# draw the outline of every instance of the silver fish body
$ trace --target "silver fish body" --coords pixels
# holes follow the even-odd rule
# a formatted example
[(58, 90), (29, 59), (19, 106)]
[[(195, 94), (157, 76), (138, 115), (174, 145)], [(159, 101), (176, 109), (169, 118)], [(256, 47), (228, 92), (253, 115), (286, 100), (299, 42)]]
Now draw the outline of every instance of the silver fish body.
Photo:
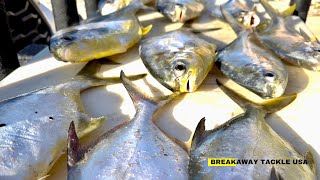
[(135, 3), (141, 3), (140, 1), (144, 4), (150, 3), (153, 0), (103, 0), (99, 0), (98, 4), (98, 8), (101, 15), (105, 15), (110, 14), (119, 10), (125, 7)]
[(228, 12), (224, 9), (221, 9), (224, 16), (227, 21), (238, 35), (238, 37), (231, 43), (218, 53), (218, 58), (217, 63), (222, 73), (239, 84), (247, 88), (253, 92), (264, 98), (272, 98), (281, 96), (284, 92), (286, 88), (288, 80), (288, 75), (286, 67), (282, 63), (280, 58), (272, 52), (265, 48), (258, 39), (257, 34), (253, 31), (251, 27), (246, 27), (239, 22)]
[(275, 11), (265, 0), (261, 0), (261, 2), (270, 16), (272, 17), (272, 22), (264, 29), (259, 32), (259, 39), (264, 45), (275, 53), (280, 57), (290, 63), (307, 69), (316, 71), (320, 70), (320, 44), (318, 40), (314, 37), (309, 39), (303, 36), (302, 33), (298, 32), (295, 27), (300, 23), (303, 23), (299, 17), (291, 16), (284, 16)]
[(194, 92), (199, 87), (211, 69), (216, 60), (215, 56), (216, 46), (201, 39), (191, 33), (179, 30), (171, 32), (162, 35), (146, 39), (140, 44), (140, 56), (144, 64), (153, 77), (154, 77), (163, 85), (172, 91), (189, 92)]
[(82, 24), (64, 29), (57, 32), (50, 40), (50, 51), (57, 60), (73, 62), (84, 62), (109, 56), (127, 51), (127, 49), (139, 42), (143, 35), (148, 33), (152, 27), (143, 28), (134, 13), (139, 9), (136, 7), (130, 6), (109, 15), (89, 20)]
[[(242, 106), (246, 112), (234, 118), (217, 128), (206, 132), (203, 119), (199, 124), (196, 132), (203, 132), (196, 136), (197, 142), (191, 151), (189, 166), (190, 179), (242, 179), (274, 179), (270, 177), (276, 176), (280, 179), (301, 179), (316, 180), (315, 171), (311, 167), (310, 161), (306, 164), (294, 164), (293, 160), (305, 160), (305, 156), (296, 151), (292, 146), (278, 135), (265, 121), (266, 109), (258, 105), (253, 105), (249, 103), (242, 101)], [(236, 166), (212, 167), (208, 167), (208, 158), (235, 158), (236, 160), (257, 160), (257, 163), (247, 164), (236, 164)], [(277, 109), (281, 108), (291, 102), (296, 96), (288, 96), (274, 101), (267, 105), (270, 110), (276, 107)], [(283, 164), (279, 163), (275, 164), (267, 164), (266, 160), (289, 160), (290, 164)], [(276, 101), (286, 101), (285, 103)], [(265, 160), (264, 163), (260, 160)]]
[(204, 8), (204, 6), (201, 1), (201, 0), (157, 0), (156, 5), (156, 9), (163, 14), (173, 22), (183, 22), (199, 17)]
[[(146, 100), (141, 94), (135, 94), (139, 91), (132, 90), (133, 85), (128, 85), (129, 81), (125, 80), (124, 84), (132, 98), (137, 111), (133, 119), (126, 123), (119, 126), (98, 140), (96, 144), (86, 152), (78, 162), (71, 164), (68, 174), (68, 180), (78, 179), (76, 180), (85, 179), (187, 179), (187, 169), (188, 157), (187, 153), (164, 134), (152, 121), (152, 117), (158, 106), (158, 102)], [(69, 162), (79, 155), (77, 151), (73, 152), (74, 147), (78, 145), (70, 146), (75, 140), (69, 135), (69, 145), (68, 158)]]
[(104, 119), (103, 117), (95, 118), (91, 118), (84, 110), (80, 98), (80, 91), (94, 86), (105, 85), (115, 80), (113, 79), (106, 79), (88, 78), (84, 76), (76, 76), (73, 80), (54, 86), (45, 88), (23, 95), (0, 102), (0, 160), (0, 179), (12, 180), (31, 179), (36, 179), (44, 177), (55, 163), (55, 162), (66, 150), (68, 128), (72, 120), (78, 129), (78, 133), (82, 136), (88, 133), (101, 125)]
[(213, 0), (203, 0), (203, 2), (205, 6), (205, 11), (207, 11), (211, 16), (224, 20), (224, 17), (220, 9), (220, 5), (234, 17), (236, 18), (240, 17), (245, 13), (249, 12), (254, 6), (257, 2), (257, 0)]
[(248, 31), (244, 31), (238, 35), (238, 38), (218, 53), (217, 59), (217, 63), (219, 64), (222, 73), (239, 84), (247, 88), (253, 92), (264, 98), (272, 98), (281, 96), (284, 92), (286, 88), (288, 80), (288, 74), (287, 69), (281, 61), (281, 59), (272, 52), (266, 49), (257, 39), (256, 34)]

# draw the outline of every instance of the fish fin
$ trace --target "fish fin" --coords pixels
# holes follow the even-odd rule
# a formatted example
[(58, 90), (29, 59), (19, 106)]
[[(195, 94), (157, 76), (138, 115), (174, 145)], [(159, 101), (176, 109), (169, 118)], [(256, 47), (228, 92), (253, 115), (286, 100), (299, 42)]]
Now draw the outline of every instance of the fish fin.
[(313, 35), (311, 37), (301, 28), (298, 30), (300, 31), (300, 35), (303, 36), (304, 39), (309, 42), (318, 42), (319, 43), (318, 39)]
[(315, 160), (314, 155), (313, 155), (311, 147), (308, 147), (307, 150), (305, 157), (306, 161), (307, 159), (308, 164), (313, 172), (316, 174), (317, 173)]
[(104, 117), (100, 117), (96, 118), (82, 118), (79, 122), (79, 129), (78, 131), (79, 137), (82, 137), (88, 134), (99, 127), (105, 122), (106, 118)]
[(246, 28), (238, 21), (227, 11), (221, 6), (220, 7), (221, 13), (222, 13), (225, 19), (229, 24), (235, 33), (238, 33), (245, 30)]
[(197, 29), (190, 27), (182, 27), (179, 29), (183, 30), (197, 34), (198, 33), (202, 33), (206, 32), (215, 31), (222, 29), (223, 28), (215, 28), (201, 29)]
[(206, 121), (205, 117), (203, 117), (198, 124), (193, 135), (192, 140), (191, 146), (191, 150), (195, 148), (204, 137), (205, 135), (205, 119)]
[(153, 26), (152, 25), (148, 25), (150, 26), (144, 27), (142, 29), (142, 34), (143, 36), (148, 34), (151, 30)]
[(217, 80), (216, 80), (218, 85), (223, 92), (225, 93), (233, 100), (243, 109), (246, 111), (249, 107), (258, 108), (263, 110), (267, 113), (272, 113), (277, 111), (283, 108), (288, 105), (293, 101), (295, 100), (297, 95), (295, 94), (288, 96), (284, 96), (261, 102), (254, 102), (239, 94), (223, 85)]
[(296, 9), (296, 3), (294, 3), (294, 4), (288, 7), (288, 8), (281, 12), (281, 15), (284, 16), (292, 16), (294, 12)]
[(154, 105), (155, 105), (156, 108), (155, 109), (165, 104), (175, 97), (181, 93), (174, 93), (170, 95), (157, 97), (152, 97), (142, 92), (142, 90), (132, 83), (124, 73), (122, 70), (120, 74), (121, 81), (124, 86), (127, 90), (131, 98), (136, 109), (136, 110), (140, 109), (140, 103), (144, 104), (142, 103), (148, 102)]
[(270, 24), (270, 21), (268, 21), (263, 23), (262, 23), (257, 26), (256, 25), (256, 30), (258, 30), (258, 32), (261, 32), (268, 28)]
[(276, 171), (275, 166), (272, 166), (272, 167), (269, 180), (283, 180), (284, 179), (281, 175), (281, 174)]
[(102, 64), (105, 65), (121, 65), (121, 63), (117, 62), (112, 60), (107, 57), (103, 57), (103, 58), (96, 59), (96, 61), (102, 65)]
[(276, 19), (280, 14), (278, 11), (273, 8), (267, 0), (260, 0), (260, 2), (266, 11), (269, 16), (273, 19)]
[(70, 124), (68, 132), (67, 152), (67, 164), (68, 170), (77, 164), (82, 158), (84, 154), (83, 152), (84, 152), (80, 144), (79, 139), (76, 132), (74, 123), (73, 120)]
[[(120, 83), (121, 81), (119, 77), (99, 77), (96, 75), (99, 70), (100, 70), (102, 65), (97, 61), (90, 61), (77, 75), (74, 79), (74, 81), (84, 82), (82, 85), (81, 90), (82, 90), (95, 86), (100, 86), (109, 84), (113, 84)], [(138, 74), (136, 75), (132, 75), (127, 77), (131, 80), (135, 80), (140, 79), (146, 76), (148, 74)]]

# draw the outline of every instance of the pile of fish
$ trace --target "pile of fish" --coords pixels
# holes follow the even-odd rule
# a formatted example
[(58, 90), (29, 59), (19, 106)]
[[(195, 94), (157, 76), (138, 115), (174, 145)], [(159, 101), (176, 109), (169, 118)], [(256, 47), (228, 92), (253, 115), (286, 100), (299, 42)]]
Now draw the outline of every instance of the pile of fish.
[[(71, 80), (51, 87), (47, 87), (0, 102), (0, 179), (35, 179), (44, 178), (59, 157), (67, 149), (68, 163), (68, 179), (231, 179), (317, 179), (315, 163), (311, 151), (304, 155), (276, 133), (265, 121), (265, 116), (280, 110), (295, 100), (296, 94), (289, 96), (282, 96), (288, 83), (288, 71), (282, 60), (303, 68), (316, 71), (320, 69), (320, 42), (312, 35), (301, 28), (297, 29), (293, 26), (298, 22), (306, 28), (302, 20), (292, 15), (295, 5), (280, 13), (265, 0), (235, 0), (206, 2), (199, 0), (158, 0), (154, 3), (155, 9), (144, 5), (150, 1), (127, 0), (101, 1), (99, 3), (99, 11), (102, 16), (86, 20), (82, 23), (59, 31), (52, 37), (49, 47), (52, 54), (57, 60), (74, 63), (90, 61), (80, 73)], [(162, 106), (183, 93), (191, 93), (197, 90), (215, 65), (227, 77), (261, 97), (268, 100), (258, 103), (251, 100), (217, 82), (220, 88), (243, 109), (244, 113), (209, 131), (205, 129), (205, 118), (201, 119), (189, 142), (183, 142), (168, 136), (155, 125), (152, 120), (154, 113)], [(93, 118), (86, 114), (80, 99), (80, 92), (91, 87), (107, 85), (121, 82), (129, 94), (136, 110), (135, 116), (110, 130), (86, 146), (81, 145), (79, 138), (89, 133), (104, 123), (104, 117)], [(151, 29), (152, 25), (143, 28), (136, 15), (139, 9), (148, 10), (156, 9), (173, 22), (185, 22), (196, 18), (206, 11), (211, 16), (227, 22), (237, 34), (237, 39), (218, 51), (217, 46), (182, 28), (153, 37), (143, 38)], [(96, 60), (124, 52), (140, 42), (139, 54), (143, 63), (154, 78), (171, 91), (172, 95), (151, 97), (130, 81), (142, 78), (147, 74), (139, 74), (128, 77), (121, 71), (120, 77), (100, 78), (95, 75), (102, 65)], [(306, 159), (308, 164), (275, 165), (265, 164), (240, 165), (229, 167), (208, 167), (208, 159), (213, 157), (244, 159), (284, 159), (297, 160)], [(266, 19), (254, 9), (258, 3), (272, 19)], [(7, 109), (19, 109), (20, 113)]]

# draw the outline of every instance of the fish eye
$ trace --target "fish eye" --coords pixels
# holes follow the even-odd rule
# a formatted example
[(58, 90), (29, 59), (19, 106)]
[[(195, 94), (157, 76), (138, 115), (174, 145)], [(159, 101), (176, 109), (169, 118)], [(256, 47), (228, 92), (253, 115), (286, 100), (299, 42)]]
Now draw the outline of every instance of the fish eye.
[(179, 71), (183, 71), (187, 69), (186, 68), (184, 64), (178, 64), (175, 66), (175, 70)]
[(275, 78), (277, 76), (272, 72), (267, 72), (263, 74), (264, 77), (271, 80)]
[(72, 41), (74, 39), (71, 37), (67, 36), (62, 38), (63, 40)]

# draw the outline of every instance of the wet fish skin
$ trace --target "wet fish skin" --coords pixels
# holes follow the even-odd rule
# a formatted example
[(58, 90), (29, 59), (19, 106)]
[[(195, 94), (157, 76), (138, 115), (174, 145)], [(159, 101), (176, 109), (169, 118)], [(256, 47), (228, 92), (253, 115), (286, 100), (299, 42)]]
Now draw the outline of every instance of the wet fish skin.
[(55, 163), (56, 160), (63, 154), (66, 149), (68, 127), (71, 121), (74, 122), (81, 137), (98, 127), (103, 123), (104, 117), (94, 118), (90, 117), (84, 110), (80, 98), (80, 91), (95, 86), (104, 85), (119, 82), (119, 78), (111, 78), (102, 80), (92, 76), (85, 75), (98, 69), (98, 65), (93, 63), (86, 66), (79, 75), (72, 80), (55, 86), (48, 87), (0, 102), (0, 124), (3, 124), (0, 128), (0, 179), (12, 180), (31, 179), (38, 179), (44, 177)]
[(160, 83), (169, 89), (176, 92), (194, 92), (199, 87), (211, 69), (216, 59), (215, 57), (216, 47), (215, 45), (207, 42), (199, 38), (195, 35), (191, 33), (180, 30), (177, 30), (158, 36), (146, 39), (140, 43), (139, 53), (141, 58), (151, 75), (157, 79)]
[(82, 147), (78, 145), (76, 135), (71, 124), (69, 132), (68, 157), (69, 170), (68, 173), (68, 180), (95, 179), (183, 179), (187, 179), (187, 169), (188, 157), (187, 153), (164, 134), (152, 121), (152, 116), (159, 107), (165, 104), (176, 95), (172, 95), (168, 97), (154, 98), (149, 97), (141, 93), (140, 90), (125, 77), (123, 72), (121, 78), (124, 85), (128, 91), (133, 101), (133, 103), (137, 111), (133, 119), (122, 124), (108, 132), (103, 136), (98, 139), (98, 141), (85, 152), (81, 152)]
[(237, 18), (242, 16), (245, 14), (246, 14), (251, 11), (255, 4), (259, 1), (255, 0), (209, 0), (203, 0), (203, 2), (205, 6), (205, 11), (206, 11), (212, 16), (219, 19), (224, 20), (224, 17), (220, 9), (220, 5), (234, 17)]
[(151, 26), (143, 28), (134, 13), (140, 8), (135, 6), (129, 6), (119, 11), (106, 16), (91, 19), (82, 24), (64, 29), (59, 31), (51, 38), (49, 47), (52, 54), (57, 60), (71, 62), (84, 62), (109, 56), (125, 52), (131, 47), (140, 41), (143, 35), (147, 34), (151, 30)]
[(153, 0), (99, 0), (98, 4), (98, 8), (101, 15), (105, 15), (110, 14), (119, 10), (125, 7), (135, 3), (141, 3), (146, 4), (151, 2)]
[(301, 33), (297, 31), (295, 27), (299, 24), (304, 24), (300, 18), (295, 16), (286, 16), (281, 14), (272, 8), (265, 0), (261, 0), (261, 3), (265, 8), (268, 13), (272, 18), (271, 23), (264, 29), (259, 32), (259, 40), (268, 48), (274, 52), (280, 57), (286, 61), (294, 65), (299, 66), (311, 70), (316, 71), (320, 70), (320, 43), (314, 36), (312, 41), (306, 39)]
[[(281, 176), (284, 179), (316, 179), (315, 172), (310, 164), (293, 164), (292, 161), (298, 159), (305, 159), (305, 157), (297, 151), (287, 142), (283, 139), (266, 123), (264, 118), (266, 114), (274, 112), (289, 104), (295, 99), (295, 95), (270, 100), (260, 104), (255, 104), (247, 100), (243, 97), (225, 87), (222, 87), (223, 91), (243, 108), (245, 113), (233, 118), (224, 124), (217, 128), (212, 130), (206, 131), (204, 125), (205, 121), (203, 120), (200, 122), (195, 133), (193, 146), (192, 147), (189, 166), (190, 179), (200, 179), (204, 178), (215, 179), (269, 179), (276, 174)], [(222, 158), (249, 159), (259, 159), (258, 163), (251, 165), (240, 165), (225, 167), (208, 167), (208, 158)], [(269, 164), (261, 164), (261, 159), (269, 160), (274, 159), (289, 159), (292, 164), (279, 164), (275, 165)]]
[(156, 9), (157, 7), (158, 11), (168, 18), (173, 22), (185, 22), (189, 20), (199, 17), (204, 8), (204, 6), (201, 1), (202, 0), (157, 0), (156, 5)]
[(236, 39), (222, 50), (218, 52), (217, 59), (217, 64), (219, 65), (220, 69), (224, 75), (260, 96), (264, 98), (273, 98), (281, 96), (284, 92), (286, 88), (288, 80), (288, 74), (287, 69), (279, 57), (269, 50), (264, 47), (257, 38), (257, 35), (250, 27), (246, 28), (234, 18), (226, 10), (222, 9), (226, 20), (233, 28), (238, 35)]

